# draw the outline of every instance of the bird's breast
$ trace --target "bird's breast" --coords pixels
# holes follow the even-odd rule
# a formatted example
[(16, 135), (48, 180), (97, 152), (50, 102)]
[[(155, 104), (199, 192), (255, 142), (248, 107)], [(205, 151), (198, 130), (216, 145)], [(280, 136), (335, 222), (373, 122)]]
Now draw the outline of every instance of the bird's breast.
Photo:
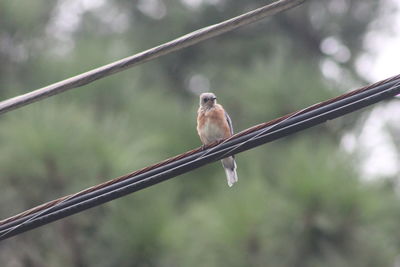
[(219, 139), (223, 138), (223, 130), (218, 122), (214, 120), (210, 119), (206, 119), (204, 126), (204, 132), (208, 139), (215, 141)]
[(218, 110), (213, 110), (213, 111), (201, 113), (198, 118), (199, 120), (198, 131), (203, 143), (207, 144), (225, 138), (229, 137), (229, 127), (227, 124), (224, 113)]

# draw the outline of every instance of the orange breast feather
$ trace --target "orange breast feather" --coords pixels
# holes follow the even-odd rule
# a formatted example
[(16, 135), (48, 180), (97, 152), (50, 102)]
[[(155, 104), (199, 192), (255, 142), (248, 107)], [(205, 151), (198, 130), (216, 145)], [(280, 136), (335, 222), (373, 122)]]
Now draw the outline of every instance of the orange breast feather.
[(219, 105), (214, 107), (207, 111), (199, 110), (198, 117), (198, 121), (197, 130), (201, 140), (204, 144), (208, 144), (221, 139), (230, 137), (231, 135), (229, 125), (226, 119), (224, 109)]

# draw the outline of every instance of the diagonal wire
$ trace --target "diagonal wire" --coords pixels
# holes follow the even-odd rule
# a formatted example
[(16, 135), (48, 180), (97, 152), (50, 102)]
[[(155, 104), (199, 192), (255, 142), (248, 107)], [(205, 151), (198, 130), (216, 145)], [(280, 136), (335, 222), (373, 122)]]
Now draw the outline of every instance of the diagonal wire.
[(138, 65), (157, 58), (193, 45), (211, 38), (236, 29), (243, 26), (256, 22), (266, 17), (271, 16), (299, 5), (307, 0), (280, 0), (254, 10), (216, 24), (205, 27), (158, 46), (139, 53), (89, 71), (47, 86), (22, 95), (11, 98), (0, 102), (0, 114), (10, 111), (71, 89), (83, 86), (97, 80), (116, 73)]
[[(97, 188), (97, 189), (100, 188), (101, 184), (100, 186), (93, 187), (86, 190), (80, 192), (82, 192), (89, 191), (90, 189), (98, 187)], [(134, 176), (134, 174), (140, 173), (142, 171), (136, 172), (130, 175), (125, 176), (127, 177), (130, 176), (128, 177)], [(162, 163), (160, 163), (154, 166), (158, 166), (157, 165), (159, 166), (162, 165), (163, 161)], [(119, 179), (113, 179), (115, 180), (110, 180), (112, 181), (116, 181)], [(170, 162), (170, 160), (166, 160), (168, 161), (164, 161), (166, 162)], [(108, 182), (106, 183), (104, 184), (111, 184)], [(54, 201), (57, 202), (58, 202), (58, 200)], [(80, 193), (76, 194), (76, 195), (80, 195), (78, 194)], [(254, 128), (253, 126), (251, 129)], [(206, 154), (201, 155), (203, 156)], [(241, 133), (237, 134), (240, 135), (240, 134)], [(1, 222), (4, 223), (4, 221)], [(300, 112), (295, 112), (298, 113)], [(275, 124), (274, 126), (276, 126)], [(246, 131), (248, 131), (247, 129)], [(221, 143), (220, 145), (222, 145)], [(213, 149), (215, 149), (214, 147)], [(209, 150), (208, 152), (210, 152)], [(172, 159), (174, 159), (173, 157)]]
[[(301, 130), (340, 116), (395, 95), (400, 92), (400, 75), (391, 78), (323, 102), (319, 103), (269, 122), (257, 125), (239, 133), (215, 146), (208, 146), (206, 151), (196, 149), (130, 174), (111, 180), (118, 181), (114, 183), (107, 182), (91, 188), (93, 191), (83, 190), (79, 196), (76, 194), (53, 201), (54, 205), (40, 211), (36, 208), (36, 213), (27, 213), (23, 216), (14, 216), (0, 222), (0, 240), (81, 211), (144, 188), (189, 171), (232, 154), (238, 153), (251, 148)], [(28, 219), (19, 223), (24, 217)]]

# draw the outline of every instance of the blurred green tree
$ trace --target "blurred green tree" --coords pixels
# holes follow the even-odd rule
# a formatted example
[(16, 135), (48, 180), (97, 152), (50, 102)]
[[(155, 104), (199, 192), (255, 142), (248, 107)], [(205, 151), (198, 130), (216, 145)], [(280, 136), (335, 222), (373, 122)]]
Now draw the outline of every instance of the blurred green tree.
[[(204, 90), (214, 91), (233, 118), (235, 130), (239, 130), (337, 95), (345, 88), (359, 84), (362, 79), (355, 71), (355, 59), (364, 52), (363, 41), (372, 22), (382, 14), (385, 1), (324, 0), (308, 2), (302, 6), (273, 18), (222, 36), (92, 84), (2, 116), (0, 134), (1, 203), (0, 216), (4, 218), (48, 200), (71, 193), (200, 145), (195, 129), (197, 95)], [(359, 155), (346, 152), (340, 145), (342, 136), (355, 123), (363, 123), (358, 113), (237, 156), (239, 183), (229, 190), (226, 185), (223, 171), (219, 164), (210, 165), (168, 182), (0, 243), (0, 261), (3, 266), (325, 266), (393, 266), (400, 247), (397, 225), (400, 215), (395, 185), (381, 181), (367, 183), (360, 178)], [(0, 1), (0, 95), (5, 98), (42, 86), (148, 48), (199, 28), (236, 15), (271, 1), (196, 0), (142, 0), (130, 1), (72, 0), (42, 1)], [(399, 130), (392, 128), (393, 138)]]

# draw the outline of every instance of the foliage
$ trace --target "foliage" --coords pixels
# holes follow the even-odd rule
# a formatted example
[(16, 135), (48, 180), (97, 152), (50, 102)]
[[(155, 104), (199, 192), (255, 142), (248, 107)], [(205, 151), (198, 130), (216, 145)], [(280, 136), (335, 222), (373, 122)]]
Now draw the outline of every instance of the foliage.
[[(362, 46), (369, 24), (381, 14), (373, 11), (385, 4), (375, 1), (326, 0), (312, 2), (253, 26), (247, 27), (72, 91), (1, 116), (0, 140), (1, 202), (0, 216), (4, 218), (41, 203), (82, 189), (201, 145), (195, 131), (197, 93), (211, 89), (230, 113), (237, 131), (337, 95), (344, 89), (362, 80), (354, 71), (354, 59), (363, 52)], [(390, 180), (367, 182), (360, 178), (359, 155), (346, 152), (340, 146), (340, 139), (350, 126), (339, 119), (237, 156), (239, 183), (228, 189), (220, 163), (213, 164), (153, 187), (0, 243), (0, 261), (3, 266), (320, 266), (393, 266), (400, 246), (397, 225), (400, 217), (398, 197)], [(191, 1), (187, 0), (49, 1), (41, 0), (27, 5), (24, 1), (0, 1), (0, 95), (5, 98), (42, 86), (134, 53), (199, 28), (263, 5), (266, 1)], [(320, 64), (325, 60), (334, 61), (349, 78), (333, 82), (323, 75)], [(333, 38), (349, 51), (347, 58), (325, 53), (319, 47), (328, 38)], [(360, 114), (343, 118), (357, 122)], [(394, 141), (398, 129), (391, 129)]]

